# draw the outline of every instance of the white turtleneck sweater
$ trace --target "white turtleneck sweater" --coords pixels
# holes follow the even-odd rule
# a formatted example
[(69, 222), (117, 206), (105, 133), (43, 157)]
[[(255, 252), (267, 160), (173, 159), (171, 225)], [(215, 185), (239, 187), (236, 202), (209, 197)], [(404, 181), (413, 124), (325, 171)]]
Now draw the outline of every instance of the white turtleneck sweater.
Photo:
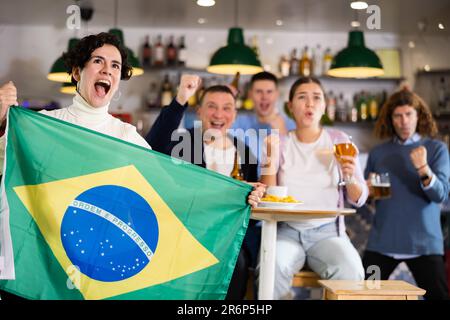
[[(144, 138), (140, 136), (133, 125), (126, 123), (108, 113), (109, 104), (103, 107), (95, 108), (91, 106), (77, 93), (73, 99), (73, 104), (66, 108), (49, 111), (45, 110), (40, 111), (40, 113), (77, 125), (129, 142), (143, 147), (151, 149), (151, 148)], [(5, 148), (5, 134), (0, 139), (0, 174), (2, 174), (3, 168)]]

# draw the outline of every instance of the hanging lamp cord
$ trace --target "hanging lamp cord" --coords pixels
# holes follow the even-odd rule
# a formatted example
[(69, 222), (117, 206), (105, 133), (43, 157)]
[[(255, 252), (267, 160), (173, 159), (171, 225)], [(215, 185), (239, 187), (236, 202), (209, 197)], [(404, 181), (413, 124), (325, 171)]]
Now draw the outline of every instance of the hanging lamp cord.
[(115, 0), (114, 11), (115, 9), (114, 16), (114, 28), (117, 28), (118, 12), (118, 0)]
[(239, 13), (238, 12), (238, 0), (235, 0), (235, 27), (238, 27), (238, 17)]

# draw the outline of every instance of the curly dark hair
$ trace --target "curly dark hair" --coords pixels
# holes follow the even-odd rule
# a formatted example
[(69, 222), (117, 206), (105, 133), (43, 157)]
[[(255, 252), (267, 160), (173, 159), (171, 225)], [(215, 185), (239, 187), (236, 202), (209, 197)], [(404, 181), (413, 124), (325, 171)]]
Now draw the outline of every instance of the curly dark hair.
[[(132, 68), (128, 61), (128, 56), (127, 49), (123, 46), (118, 37), (109, 33), (104, 32), (94, 35), (90, 35), (83, 38), (72, 48), (67, 52), (63, 53), (63, 57), (65, 65), (69, 74), (72, 74), (73, 68), (78, 67), (82, 69), (91, 57), (92, 52), (98, 48), (106, 44), (113, 45), (119, 50), (122, 59), (121, 80), (128, 80), (132, 75)], [(72, 75), (72, 83), (76, 84), (77, 82)]]
[(396, 135), (392, 120), (392, 115), (396, 107), (408, 105), (412, 107), (416, 110), (418, 119), (416, 132), (423, 136), (434, 137), (438, 134), (437, 126), (429, 107), (423, 99), (415, 93), (406, 88), (404, 88), (391, 95), (387, 101), (382, 107), (380, 111), (380, 114), (375, 126), (375, 135), (381, 139), (394, 137), (395, 133)]

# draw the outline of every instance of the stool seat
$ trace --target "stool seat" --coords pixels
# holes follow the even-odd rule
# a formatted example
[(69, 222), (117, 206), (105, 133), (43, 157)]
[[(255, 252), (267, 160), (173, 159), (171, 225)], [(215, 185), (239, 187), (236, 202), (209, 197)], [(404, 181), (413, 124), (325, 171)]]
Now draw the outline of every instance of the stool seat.
[(343, 280), (319, 280), (318, 283), (324, 287), (324, 300), (418, 300), (419, 296), (423, 296), (426, 291), (404, 281), (398, 280), (359, 281)]
[(311, 287), (316, 288), (321, 286), (318, 282), (320, 279), (319, 275), (313, 271), (302, 269), (302, 270), (296, 273), (293, 278), (292, 285), (294, 287)]

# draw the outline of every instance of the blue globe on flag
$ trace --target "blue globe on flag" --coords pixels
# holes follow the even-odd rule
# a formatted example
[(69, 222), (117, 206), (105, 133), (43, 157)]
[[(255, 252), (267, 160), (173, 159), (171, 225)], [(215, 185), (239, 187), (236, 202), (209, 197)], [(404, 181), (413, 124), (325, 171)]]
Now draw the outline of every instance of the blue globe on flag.
[(120, 281), (134, 276), (148, 265), (157, 247), (159, 231), (157, 218), (153, 210), (146, 200), (134, 191), (124, 187), (112, 185), (104, 185), (92, 188), (82, 193), (74, 199), (65, 212), (61, 226), (61, 238), (63, 246), (71, 262), (79, 268), (80, 272), (93, 279), (107, 282)]

